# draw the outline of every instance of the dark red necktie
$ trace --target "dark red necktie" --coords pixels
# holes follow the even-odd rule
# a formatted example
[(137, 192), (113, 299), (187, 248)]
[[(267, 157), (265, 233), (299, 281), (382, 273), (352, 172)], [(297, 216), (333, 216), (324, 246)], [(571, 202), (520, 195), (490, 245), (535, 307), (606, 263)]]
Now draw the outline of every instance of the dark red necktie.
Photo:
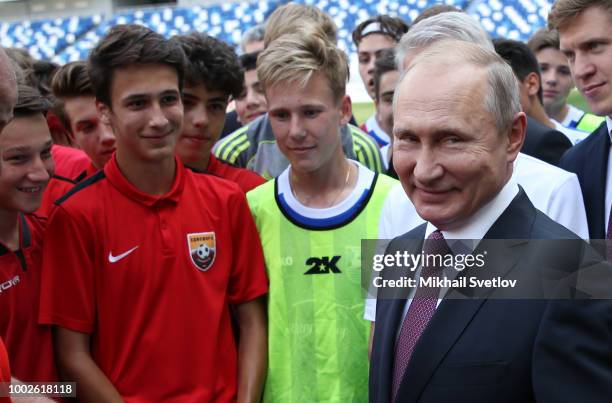
[[(439, 287), (422, 287), (418, 286), (403, 322), (396, 344), (396, 351), (393, 371), (392, 390), (392, 396), (394, 402), (405, 371), (409, 362), (415, 346), (434, 313), (436, 309), (439, 292)], [(441, 231), (435, 230), (425, 241), (423, 247), (424, 256), (451, 253)], [(442, 272), (443, 268), (439, 267), (423, 266), (419, 277), (423, 279), (434, 277), (442, 277)]]

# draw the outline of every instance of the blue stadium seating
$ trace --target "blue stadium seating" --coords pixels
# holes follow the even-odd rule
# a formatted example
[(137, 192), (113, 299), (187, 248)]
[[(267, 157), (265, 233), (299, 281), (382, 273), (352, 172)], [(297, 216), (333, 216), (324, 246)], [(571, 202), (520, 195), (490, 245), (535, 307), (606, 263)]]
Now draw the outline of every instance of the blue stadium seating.
[[(35, 58), (51, 60), (61, 63), (86, 58), (89, 51), (112, 26), (123, 23), (137, 23), (145, 25), (166, 36), (195, 31), (204, 32), (237, 46), (243, 32), (251, 27), (264, 21), (275, 8), (289, 0), (260, 0), (248, 2), (231, 2), (213, 6), (185, 8), (170, 7), (123, 12), (106, 19), (99, 15), (29, 22), (0, 23), (0, 41), (3, 46), (27, 48)], [(463, 9), (480, 20), (486, 30), (494, 37), (502, 36), (525, 41), (536, 30), (545, 25), (545, 18), (551, 4), (551, 0), (473, 0), (445, 0), (444, 2)], [(441, 1), (429, 0), (407, 0), (401, 2), (394, 0), (296, 0), (301, 3), (315, 6), (330, 14), (339, 27), (339, 46), (350, 54), (356, 51), (351, 38), (351, 32), (357, 24), (373, 15), (388, 14), (401, 17), (411, 22), (422, 10)]]
[(85, 17), (74, 17), (62, 19), (46, 20), (28, 22), (30, 21), (11, 23), (0, 23), (0, 43), (5, 47), (19, 47), (28, 49), (33, 57), (46, 60), (54, 58), (57, 55), (66, 47), (79, 41), (80, 37), (85, 33), (101, 23), (102, 19), (102, 15), (94, 15)]
[(553, 3), (551, 0), (477, 0), (468, 7), (467, 12), (479, 20), (482, 25), (493, 38), (502, 37), (515, 40), (526, 41), (540, 28), (545, 27), (548, 13)]

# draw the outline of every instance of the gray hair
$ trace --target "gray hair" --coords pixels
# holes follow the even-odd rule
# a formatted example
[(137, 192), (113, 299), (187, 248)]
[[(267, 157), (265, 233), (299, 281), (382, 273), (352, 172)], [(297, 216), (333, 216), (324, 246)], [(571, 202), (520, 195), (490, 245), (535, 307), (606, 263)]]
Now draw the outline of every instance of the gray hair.
[(265, 24), (258, 24), (248, 29), (242, 36), (240, 46), (242, 53), (245, 53), (246, 46), (250, 43), (255, 42), (263, 42), (265, 33)]
[[(398, 88), (408, 73), (416, 66), (420, 64), (439, 66), (449, 69), (455, 69), (459, 66), (469, 65), (483, 69), (487, 72), (487, 85), (483, 102), (483, 106), (494, 119), (498, 133), (505, 133), (511, 126), (517, 113), (521, 111), (518, 83), (512, 69), (495, 51), (482, 46), (463, 41), (451, 40), (443, 40), (422, 50), (406, 68), (398, 84)], [(395, 111), (400, 91), (396, 90), (394, 95), (393, 106)]]
[(2, 79), (17, 83), (19, 76), (23, 74), (18, 64), (14, 60), (10, 58), (4, 50), (4, 48), (0, 46), (0, 73), (4, 73), (8, 75)]
[(421, 50), (441, 40), (447, 39), (469, 42), (494, 51), (493, 45), (489, 36), (475, 19), (467, 14), (462, 12), (445, 12), (425, 19), (412, 26), (408, 32), (404, 34), (396, 47), (396, 63), (399, 71), (404, 71), (404, 61), (407, 55), (412, 52)]

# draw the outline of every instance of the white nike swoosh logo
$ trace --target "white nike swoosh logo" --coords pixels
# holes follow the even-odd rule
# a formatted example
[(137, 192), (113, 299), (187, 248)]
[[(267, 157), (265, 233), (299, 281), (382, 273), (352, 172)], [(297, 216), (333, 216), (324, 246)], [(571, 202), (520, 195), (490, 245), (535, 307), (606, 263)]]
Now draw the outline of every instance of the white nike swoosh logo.
[(139, 247), (140, 246), (135, 246), (135, 247), (119, 255), (115, 256), (112, 255), (112, 252), (109, 252), (108, 258), (108, 262), (113, 263), (117, 262), (127, 256)]

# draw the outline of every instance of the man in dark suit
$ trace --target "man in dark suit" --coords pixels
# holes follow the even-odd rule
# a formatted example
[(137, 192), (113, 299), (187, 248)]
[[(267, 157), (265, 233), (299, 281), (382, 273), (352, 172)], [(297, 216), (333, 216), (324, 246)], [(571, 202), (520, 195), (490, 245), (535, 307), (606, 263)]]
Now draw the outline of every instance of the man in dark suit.
[[(520, 285), (517, 291), (508, 286), (474, 287), (459, 284), (446, 287), (426, 286), (423, 281), (440, 275), (424, 263), (406, 275), (396, 264), (383, 271), (382, 280), (397, 280), (404, 277), (417, 280), (412, 288), (379, 289), (370, 373), (370, 402), (515, 402), (604, 401), (612, 395), (612, 372), (590, 364), (598, 361), (577, 352), (563, 353), (563, 346), (575, 343), (588, 349), (593, 346), (588, 331), (576, 332), (568, 318), (569, 312), (574, 312), (574, 301), (548, 302), (540, 291), (571, 274), (578, 268), (587, 248), (574, 234), (536, 210), (522, 190), (512, 179), (512, 167), (524, 140), (526, 120), (520, 106), (517, 84), (509, 66), (492, 51), (466, 42), (443, 41), (426, 48), (409, 65), (396, 90), (394, 106), (394, 163), (402, 184), (418, 213), (427, 223), (392, 241), (386, 252), (387, 256), (405, 252), (412, 254), (457, 256), (456, 243), (447, 240), (476, 240), (468, 252), (487, 257), (488, 265), (459, 272), (458, 266), (453, 266), (456, 282), (463, 278), (488, 279), (516, 279)], [(590, 320), (583, 320), (589, 330), (605, 324), (592, 315), (587, 303), (579, 305)], [(609, 359), (611, 347), (597, 347), (598, 358)], [(563, 244), (549, 243), (543, 247), (532, 239), (565, 240)], [(612, 318), (612, 305), (604, 300), (601, 311)], [(554, 383), (566, 381), (563, 395), (554, 389)], [(538, 299), (517, 299), (535, 295)]]
[(582, 189), (591, 239), (612, 239), (612, 227), (609, 223), (612, 204), (612, 176), (609, 172), (610, 139), (612, 126), (612, 3), (608, 0), (584, 0), (578, 1), (558, 0), (551, 11), (549, 18), (549, 28), (558, 30), (560, 38), (560, 49), (567, 57), (577, 87), (587, 101), (594, 114), (606, 117), (606, 121), (587, 138), (568, 151), (561, 160), (561, 167), (577, 174)]
[(564, 152), (572, 146), (570, 139), (563, 133), (558, 130), (554, 121), (548, 117), (543, 105), (543, 97), (542, 80), (538, 62), (534, 54), (525, 43), (508, 39), (497, 38), (493, 42), (496, 52), (511, 66), (519, 83), (520, 97), (522, 110), (526, 113), (528, 121), (525, 141), (521, 151), (524, 153), (558, 166), (560, 159)]

